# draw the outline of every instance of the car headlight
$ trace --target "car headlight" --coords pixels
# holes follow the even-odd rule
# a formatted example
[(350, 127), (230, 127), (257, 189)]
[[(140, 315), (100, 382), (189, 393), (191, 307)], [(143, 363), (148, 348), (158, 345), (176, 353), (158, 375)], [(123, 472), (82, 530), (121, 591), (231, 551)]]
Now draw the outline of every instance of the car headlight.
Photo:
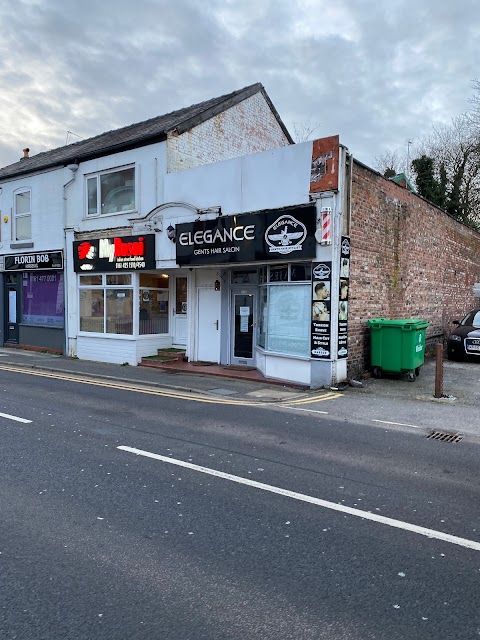
[(462, 341), (462, 337), (457, 335), (451, 335), (450, 338), (450, 340), (455, 341)]

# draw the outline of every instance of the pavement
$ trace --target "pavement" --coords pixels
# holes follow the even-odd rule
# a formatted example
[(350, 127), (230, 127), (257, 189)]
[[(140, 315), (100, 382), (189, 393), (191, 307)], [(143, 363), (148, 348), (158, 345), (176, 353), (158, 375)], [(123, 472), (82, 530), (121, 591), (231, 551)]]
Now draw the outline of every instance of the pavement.
[(421, 428), (427, 430), (442, 430), (480, 437), (480, 363), (443, 362), (443, 393), (441, 398), (435, 399), (435, 358), (427, 358), (416, 380), (411, 383), (406, 375), (386, 375), (379, 379), (373, 377), (320, 390), (301, 389), (293, 386), (274, 384), (266, 381), (216, 377), (179, 370), (123, 365), (88, 361), (40, 352), (0, 347), (0, 365), (16, 366), (77, 376), (149, 386), (237, 401), (268, 403), (296, 406), (298, 410), (326, 413), (334, 418), (352, 421), (371, 422), (379, 426), (390, 425), (399, 428)]

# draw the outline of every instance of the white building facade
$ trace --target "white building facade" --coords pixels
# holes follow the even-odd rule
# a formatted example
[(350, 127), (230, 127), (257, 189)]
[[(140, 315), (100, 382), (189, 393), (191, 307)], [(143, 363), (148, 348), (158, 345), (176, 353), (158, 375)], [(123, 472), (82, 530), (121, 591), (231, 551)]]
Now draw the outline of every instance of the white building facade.
[[(154, 137), (148, 122), (133, 131), (119, 130), (72, 146), (71, 160), (63, 153), (63, 166), (39, 167), (40, 158), (27, 175), (20, 177), (21, 189), (31, 185), (32, 213), (35, 199), (53, 199), (45, 211), (50, 224), (38, 215), (36, 230), (14, 252), (60, 251), (64, 309), (62, 328), (65, 354), (83, 359), (133, 365), (165, 348), (184, 350), (188, 361), (219, 363), (228, 366), (256, 368), (269, 378), (316, 387), (346, 378), (347, 347), (348, 263), (348, 193), (349, 156), (336, 137), (294, 145), (260, 84), (219, 100), (193, 107), (174, 124), (161, 122), (162, 130)], [(27, 326), (24, 300), (18, 307), (18, 328)], [(10, 201), (16, 177), (5, 182)], [(3, 297), (5, 310), (9, 300), (6, 290)], [(8, 286), (8, 273), (4, 271), (4, 286)]]

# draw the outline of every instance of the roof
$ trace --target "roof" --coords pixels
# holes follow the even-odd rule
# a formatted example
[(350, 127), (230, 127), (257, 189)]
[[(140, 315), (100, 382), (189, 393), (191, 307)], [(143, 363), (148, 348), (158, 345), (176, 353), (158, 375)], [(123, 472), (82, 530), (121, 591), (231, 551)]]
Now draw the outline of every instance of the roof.
[(400, 173), (389, 179), (400, 186), (401, 186), (415, 193), (416, 191), (413, 185), (405, 173)]
[(6, 167), (0, 169), (0, 180), (7, 179), (35, 172), (95, 158), (165, 140), (168, 133), (175, 131), (181, 134), (217, 115), (257, 93), (262, 93), (289, 142), (293, 143), (292, 139), (261, 83), (256, 83), (234, 92), (147, 120), (105, 133), (26, 158)]

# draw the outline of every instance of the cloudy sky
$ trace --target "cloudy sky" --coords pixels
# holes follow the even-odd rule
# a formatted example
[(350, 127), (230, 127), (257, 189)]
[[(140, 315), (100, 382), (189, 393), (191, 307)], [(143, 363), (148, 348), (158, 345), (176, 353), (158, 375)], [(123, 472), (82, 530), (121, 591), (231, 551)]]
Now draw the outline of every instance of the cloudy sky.
[(244, 0), (19, 0), (9, 2), (0, 2), (0, 167), (16, 162), (27, 145), (33, 154), (139, 121), (259, 82), (263, 84), (292, 136), (315, 127), (313, 138), (340, 133), (340, 139), (360, 161), (374, 167), (375, 159), (386, 150), (402, 149), (430, 131), (433, 124), (448, 123), (469, 108), (473, 80), (480, 77), (480, 11), (478, 0)]

